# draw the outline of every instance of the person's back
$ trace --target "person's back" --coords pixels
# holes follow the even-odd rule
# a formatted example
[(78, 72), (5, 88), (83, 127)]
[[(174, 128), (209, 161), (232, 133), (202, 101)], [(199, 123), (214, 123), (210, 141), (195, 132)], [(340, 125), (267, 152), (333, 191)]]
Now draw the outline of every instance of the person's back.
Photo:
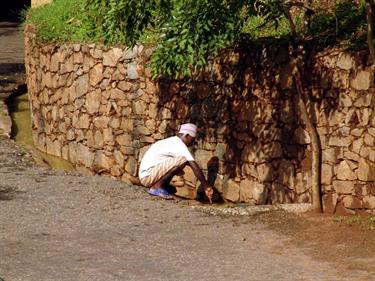
[(139, 170), (139, 179), (144, 186), (149, 187), (148, 193), (157, 196), (167, 199), (173, 199), (173, 197), (166, 189), (173, 177), (181, 171), (187, 164), (192, 168), (194, 173), (202, 184), (206, 194), (210, 201), (211, 201), (213, 190), (205, 178), (203, 173), (194, 159), (187, 147), (188, 145), (192, 144), (195, 139), (197, 131), (196, 125), (189, 123), (181, 125), (181, 126), (177, 136), (167, 138), (156, 142), (147, 150), (142, 159)]
[(194, 159), (187, 147), (183, 142), (178, 136), (175, 136), (160, 140), (153, 144), (146, 152), (142, 158), (139, 171), (139, 175), (140, 179), (144, 178), (144, 177), (149, 175), (150, 169), (168, 159), (174, 157), (182, 156), (186, 157), (187, 161), (194, 161)]

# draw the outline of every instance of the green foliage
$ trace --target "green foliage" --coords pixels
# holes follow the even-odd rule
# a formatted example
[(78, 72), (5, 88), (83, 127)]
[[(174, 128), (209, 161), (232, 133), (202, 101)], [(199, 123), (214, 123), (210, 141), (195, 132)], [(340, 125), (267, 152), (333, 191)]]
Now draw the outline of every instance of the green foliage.
[(150, 27), (154, 29), (160, 26), (163, 21), (169, 18), (172, 2), (167, 0), (86, 0), (86, 5), (88, 8), (93, 7), (96, 9), (101, 11), (101, 16), (95, 19), (95, 20), (100, 22), (103, 26), (106, 42), (111, 43), (124, 43), (128, 45), (134, 45), (138, 41), (145, 31), (146, 29)]
[(171, 20), (162, 26), (162, 39), (159, 43), (152, 57), (152, 68), (155, 75), (163, 75), (169, 77), (174, 77), (190, 76), (195, 70), (204, 66), (208, 57), (215, 56), (219, 50), (234, 40), (239, 34), (240, 26), (239, 13), (232, 12), (239, 8), (237, 1), (205, 0), (185, 0), (176, 2), (172, 13)]
[(258, 39), (264, 37), (273, 37), (277, 38), (284, 37), (289, 35), (291, 31), (288, 21), (285, 17), (280, 18), (278, 22), (278, 27), (270, 22), (266, 22), (262, 17), (258, 16), (251, 16), (245, 23), (242, 30), (243, 34), (247, 34), (253, 39)]
[(343, 1), (334, 6), (332, 10), (327, 10), (316, 14), (312, 19), (310, 28), (308, 34), (317, 39), (316, 43), (324, 46), (331, 45), (343, 40), (349, 40), (348, 43), (356, 42), (361, 31), (366, 27), (365, 8), (364, 2), (361, 2), (358, 6), (348, 1)]
[(40, 41), (45, 42), (67, 42), (65, 41), (74, 42), (91, 42), (100, 41), (102, 37), (101, 25), (95, 25), (88, 19), (87, 14), (94, 13), (92, 9), (87, 11), (84, 6), (84, 0), (55, 0), (50, 4), (35, 8), (29, 10), (25, 22), (34, 24), (37, 29), (37, 34)]

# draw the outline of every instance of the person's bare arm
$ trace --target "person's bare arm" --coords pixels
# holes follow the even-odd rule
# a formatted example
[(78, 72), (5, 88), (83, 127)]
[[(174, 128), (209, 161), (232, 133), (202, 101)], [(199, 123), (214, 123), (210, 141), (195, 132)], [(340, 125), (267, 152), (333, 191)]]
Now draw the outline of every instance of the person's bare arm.
[(211, 203), (212, 203), (213, 189), (206, 179), (203, 173), (198, 164), (194, 161), (188, 161), (189, 165), (192, 169), (195, 175), (201, 183), (210, 202)]

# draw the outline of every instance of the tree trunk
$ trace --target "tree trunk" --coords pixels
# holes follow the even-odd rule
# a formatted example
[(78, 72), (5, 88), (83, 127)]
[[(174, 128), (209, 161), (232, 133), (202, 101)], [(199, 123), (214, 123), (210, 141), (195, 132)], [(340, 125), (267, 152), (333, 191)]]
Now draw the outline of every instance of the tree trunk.
[(305, 99), (306, 101), (308, 97), (303, 89), (301, 81), (301, 75), (295, 75), (295, 83), (297, 91), (297, 103), (300, 114), (302, 121), (305, 125), (308, 132), (311, 140), (312, 156), (312, 199), (313, 211), (318, 213), (322, 212), (321, 193), (321, 150), (320, 139), (317, 130), (308, 114)]
[(367, 31), (367, 42), (369, 50), (371, 60), (371, 64), (375, 64), (375, 53), (373, 41), (373, 27), (372, 20), (373, 10), (372, 12), (373, 6), (373, 1), (371, 0), (366, 0), (366, 11)]
[[(320, 139), (316, 128), (309, 116), (306, 104), (309, 99), (309, 97), (305, 91), (302, 83), (303, 79), (299, 66), (303, 66), (303, 60), (301, 59), (302, 53), (298, 57), (291, 58), (294, 79), (294, 83), (296, 87), (297, 95), (297, 104), (301, 119), (304, 124), (309, 135), (311, 140), (312, 156), (312, 201), (313, 211), (318, 213), (322, 213), (321, 188), (321, 148)], [(294, 56), (297, 56), (298, 51), (294, 53)]]

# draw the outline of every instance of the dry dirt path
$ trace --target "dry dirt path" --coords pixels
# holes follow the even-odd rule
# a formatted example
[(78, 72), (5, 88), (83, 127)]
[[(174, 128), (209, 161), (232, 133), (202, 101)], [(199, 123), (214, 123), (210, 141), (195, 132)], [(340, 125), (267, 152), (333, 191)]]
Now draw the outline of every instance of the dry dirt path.
[(230, 217), (226, 218), (210, 216), (192, 209), (189, 201), (165, 201), (150, 197), (142, 188), (99, 176), (86, 176), (79, 173), (58, 171), (34, 165), (28, 152), (9, 141), (0, 141), (0, 225), (0, 277), (7, 281), (43, 281), (88, 280), (93, 281), (128, 280), (174, 280), (239, 280), (374, 280), (368, 272), (352, 270), (343, 270), (338, 264), (323, 262), (310, 257), (304, 250), (288, 243), (287, 238), (268, 229), (263, 223), (245, 218)]
[(13, 91), (17, 91), (18, 86), (24, 83), (24, 51), (22, 29), (14, 23), (6, 22), (0, 22), (0, 137), (8, 137), (11, 133), (11, 121), (5, 101)]

